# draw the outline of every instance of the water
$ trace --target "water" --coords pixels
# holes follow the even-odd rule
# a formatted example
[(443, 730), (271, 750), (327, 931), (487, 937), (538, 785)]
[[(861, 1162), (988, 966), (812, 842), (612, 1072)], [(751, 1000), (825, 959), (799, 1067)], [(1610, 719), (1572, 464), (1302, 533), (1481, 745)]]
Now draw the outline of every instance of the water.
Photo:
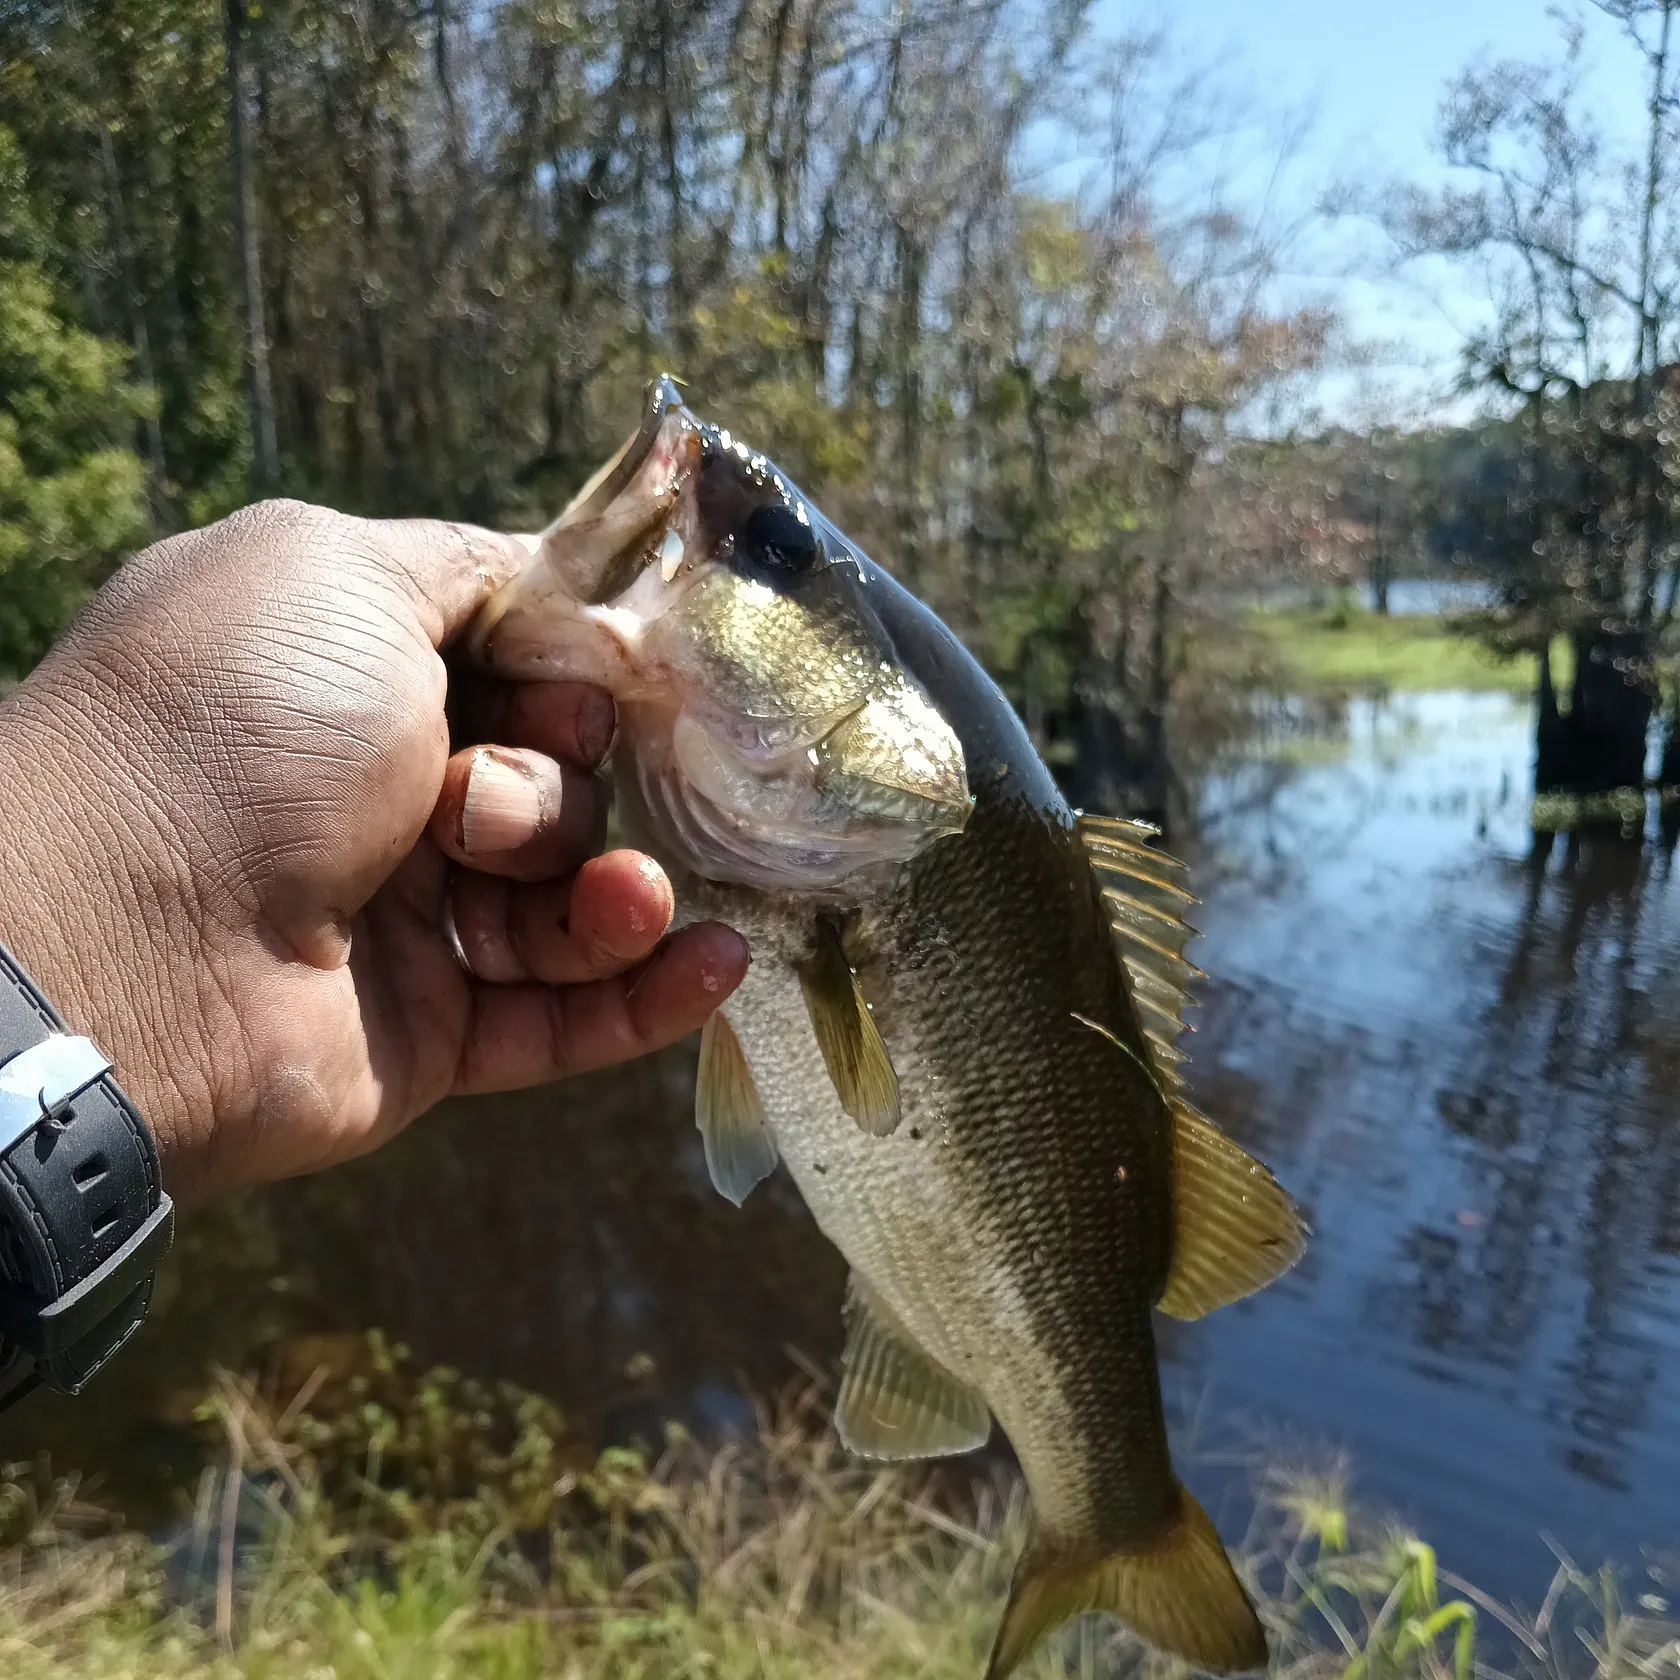
[[(1543, 1531), (1588, 1563), (1680, 1544), (1680, 890), (1660, 856), (1618, 843), (1557, 849), (1536, 865), (1526, 821), (1531, 725), (1527, 707), (1503, 695), (1437, 694), (1278, 709), (1267, 742), (1210, 778), (1203, 793), (1198, 960), (1209, 972), (1191, 1069), (1198, 1101), (1271, 1164), (1305, 1206), (1315, 1234), (1304, 1264), (1271, 1291), (1194, 1326), (1163, 1325), (1164, 1377), (1186, 1447), (1352, 1452), (1357, 1490), (1422, 1526), (1450, 1564), (1502, 1596), (1537, 1602), (1554, 1566)], [(710, 1190), (689, 1111), (693, 1061), (687, 1051), (550, 1094), (455, 1107), (405, 1146), (338, 1179), (348, 1212), (323, 1216), (322, 1189), (303, 1187), (296, 1244), (364, 1321), (394, 1325), (432, 1355), (559, 1392), (604, 1434), (635, 1433), (676, 1409), (702, 1428), (744, 1417), (743, 1396), (837, 1359), (843, 1268), (779, 1173), (736, 1212)], [(1205, 1457), (1192, 1477), (1239, 1524), (1241, 1501)]]
[(1196, 958), (1213, 975), (1195, 1059), (1199, 1100), (1269, 1162), (1306, 1207), (1314, 1233), (1307, 1261), (1275, 1289), (1172, 1338), (1170, 1379), (1214, 1417), (1237, 1418), (1252, 1440), (1350, 1448), (1358, 1485), (1438, 1538), (1444, 1559), (1499, 1594), (1536, 1602), (1554, 1563), (1542, 1532), (1586, 1563), (1680, 1545), (1680, 893), (1665, 860), (1614, 840), (1533, 857), (1524, 801), (1532, 728), (1526, 709), (1503, 696), (1440, 694), (1352, 704), (1328, 735), (1287, 714), (1277, 750), (1214, 777), (1204, 796), (1207, 888)]
[[(1440, 615), (1462, 612), (1489, 605), (1493, 598), (1493, 591), (1484, 581), (1472, 580), (1423, 578), (1419, 579), (1393, 579), (1389, 585), (1388, 610), (1394, 616)], [(1357, 601), (1366, 610), (1375, 611), (1375, 591), (1369, 583), (1362, 583), (1354, 590)]]
[[(1462, 612), (1489, 605), (1494, 597), (1491, 587), (1484, 581), (1472, 579), (1406, 578), (1391, 580), (1387, 605), (1392, 616), (1434, 616)], [(1248, 598), (1259, 604), (1283, 607), (1298, 607), (1329, 603), (1337, 593), (1326, 586), (1301, 586), (1268, 589), (1262, 596)], [(1375, 591), (1369, 582), (1359, 582), (1349, 592), (1354, 602), (1365, 611), (1375, 611)]]
[[(1198, 961), (1209, 971), (1190, 1070), (1199, 1102), (1269, 1163), (1305, 1206), (1314, 1232), (1307, 1259), (1273, 1290), (1192, 1326), (1162, 1325), (1164, 1377), (1195, 1486), (1240, 1528), (1241, 1498), (1213, 1450), (1351, 1451), (1357, 1490), (1422, 1526), (1451, 1565), (1504, 1597), (1536, 1603), (1554, 1564), (1542, 1532), (1588, 1563), (1680, 1547), (1680, 896), (1662, 853), (1616, 843), (1557, 848), (1536, 864), (1525, 819), (1531, 724), (1525, 707), (1501, 695), (1416, 695), (1321, 708), (1280, 706), (1265, 744), (1213, 775), (1203, 791)], [(749, 1401), (806, 1370), (833, 1370), (845, 1269), (780, 1173), (735, 1211), (709, 1188), (691, 1115), (693, 1051), (687, 1047), (552, 1091), (444, 1107), (379, 1156), (269, 1194), (260, 1225), (190, 1223), (154, 1326), (124, 1359), (121, 1383), (72, 1403), (39, 1399), (0, 1423), (0, 1459), (51, 1444), (58, 1462), (102, 1465), (118, 1486), (192, 1486), (179, 1419), (206, 1362), (253, 1359), (276, 1312), (310, 1329), (383, 1325), (431, 1359), (549, 1390), (597, 1437), (651, 1435), (673, 1413), (711, 1432), (751, 1422)], [(273, 1366), (289, 1394), (317, 1357), (312, 1343)]]

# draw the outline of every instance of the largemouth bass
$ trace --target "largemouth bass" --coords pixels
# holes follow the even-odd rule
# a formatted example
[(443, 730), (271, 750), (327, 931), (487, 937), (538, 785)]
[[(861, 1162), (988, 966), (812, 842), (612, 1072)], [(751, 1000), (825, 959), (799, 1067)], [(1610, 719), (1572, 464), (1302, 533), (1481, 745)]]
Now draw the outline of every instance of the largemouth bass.
[(751, 941), (750, 974), (702, 1034), (696, 1112), (713, 1181), (737, 1205), (781, 1159), (852, 1270), (836, 1425), (853, 1450), (902, 1460), (975, 1449), (998, 1421), (1023, 1467), (1034, 1515), (987, 1671), (1002, 1680), (1050, 1629), (1085, 1611), (1111, 1611), (1155, 1645), (1214, 1672), (1261, 1668), (1268, 1656), (1261, 1624), (1208, 1518), (1176, 1478), (1169, 1454), (1150, 1313), (1195, 1317), (1271, 1281), (1301, 1250), (1297, 1217), (1271, 1175), (1184, 1103), (1175, 1064), (1185, 983), (1184, 872), (1135, 825), (1072, 813), (1005, 698), (946, 627), (842, 535), (767, 458), (696, 419), (667, 380), (653, 386), (641, 429), (532, 546), (532, 563), (485, 607), (468, 640), (478, 659), (506, 677), (593, 679), (620, 701), (615, 777), (626, 830), (672, 873), (683, 920), (721, 918)]

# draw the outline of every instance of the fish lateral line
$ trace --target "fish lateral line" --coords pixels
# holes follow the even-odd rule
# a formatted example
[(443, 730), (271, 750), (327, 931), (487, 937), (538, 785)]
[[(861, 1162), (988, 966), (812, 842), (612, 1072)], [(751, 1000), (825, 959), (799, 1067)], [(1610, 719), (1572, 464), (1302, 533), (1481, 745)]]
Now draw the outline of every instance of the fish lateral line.
[(1117, 1036), (1113, 1031), (1094, 1019), (1078, 1011), (1070, 1011), (1071, 1018), (1103, 1037), (1128, 1057), (1142, 1070), (1152, 1087), (1164, 1102), (1168, 1100), (1155, 1071), (1148, 1060)]

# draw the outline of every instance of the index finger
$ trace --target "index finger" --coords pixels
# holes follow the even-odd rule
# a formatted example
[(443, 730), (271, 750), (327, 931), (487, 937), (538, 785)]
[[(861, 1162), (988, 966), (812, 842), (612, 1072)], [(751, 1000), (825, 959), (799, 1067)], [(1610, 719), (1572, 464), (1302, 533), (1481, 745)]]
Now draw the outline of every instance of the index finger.
[(716, 923), (699, 923), (665, 939), (646, 962), (630, 973), (573, 985), (472, 983), (472, 1018), (456, 1071), (454, 1091), (463, 1094), (523, 1088), (631, 1059), (667, 1045), (698, 1029), (738, 986), (751, 960), (746, 943), (733, 931)]

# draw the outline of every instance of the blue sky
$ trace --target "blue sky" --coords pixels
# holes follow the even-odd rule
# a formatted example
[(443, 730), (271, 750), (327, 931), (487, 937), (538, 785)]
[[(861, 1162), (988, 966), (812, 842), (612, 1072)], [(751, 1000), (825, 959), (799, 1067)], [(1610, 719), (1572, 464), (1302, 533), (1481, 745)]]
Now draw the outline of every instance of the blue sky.
[[(1312, 118), (1290, 176), (1288, 195), (1302, 207), (1326, 184), (1338, 178), (1373, 184), (1397, 177), (1438, 183), (1444, 174), (1431, 145), (1438, 105), (1449, 79), (1476, 57), (1537, 57), (1556, 53), (1560, 36), (1546, 0), (1175, 0), (1166, 8), (1133, 0), (1099, 0), (1101, 21), (1110, 29), (1164, 21), (1184, 52), (1222, 59), (1227, 80), (1274, 110), (1305, 110)], [(1316, 231), (1296, 248), (1294, 287), (1332, 302), (1357, 336), (1404, 347), (1385, 358), (1384, 383), (1400, 397), (1438, 413), (1457, 407), (1442, 394), (1451, 381), (1461, 330), (1480, 310), (1480, 288), (1443, 270), (1389, 277), (1386, 248), (1369, 228), (1345, 223)], [(1640, 124), (1642, 94), (1634, 56), (1613, 22), (1576, 0), (1569, 12), (1587, 20), (1588, 88), (1600, 120), (1611, 134), (1631, 138)], [(1349, 382), (1332, 379), (1322, 387), (1332, 408), (1349, 399)]]

